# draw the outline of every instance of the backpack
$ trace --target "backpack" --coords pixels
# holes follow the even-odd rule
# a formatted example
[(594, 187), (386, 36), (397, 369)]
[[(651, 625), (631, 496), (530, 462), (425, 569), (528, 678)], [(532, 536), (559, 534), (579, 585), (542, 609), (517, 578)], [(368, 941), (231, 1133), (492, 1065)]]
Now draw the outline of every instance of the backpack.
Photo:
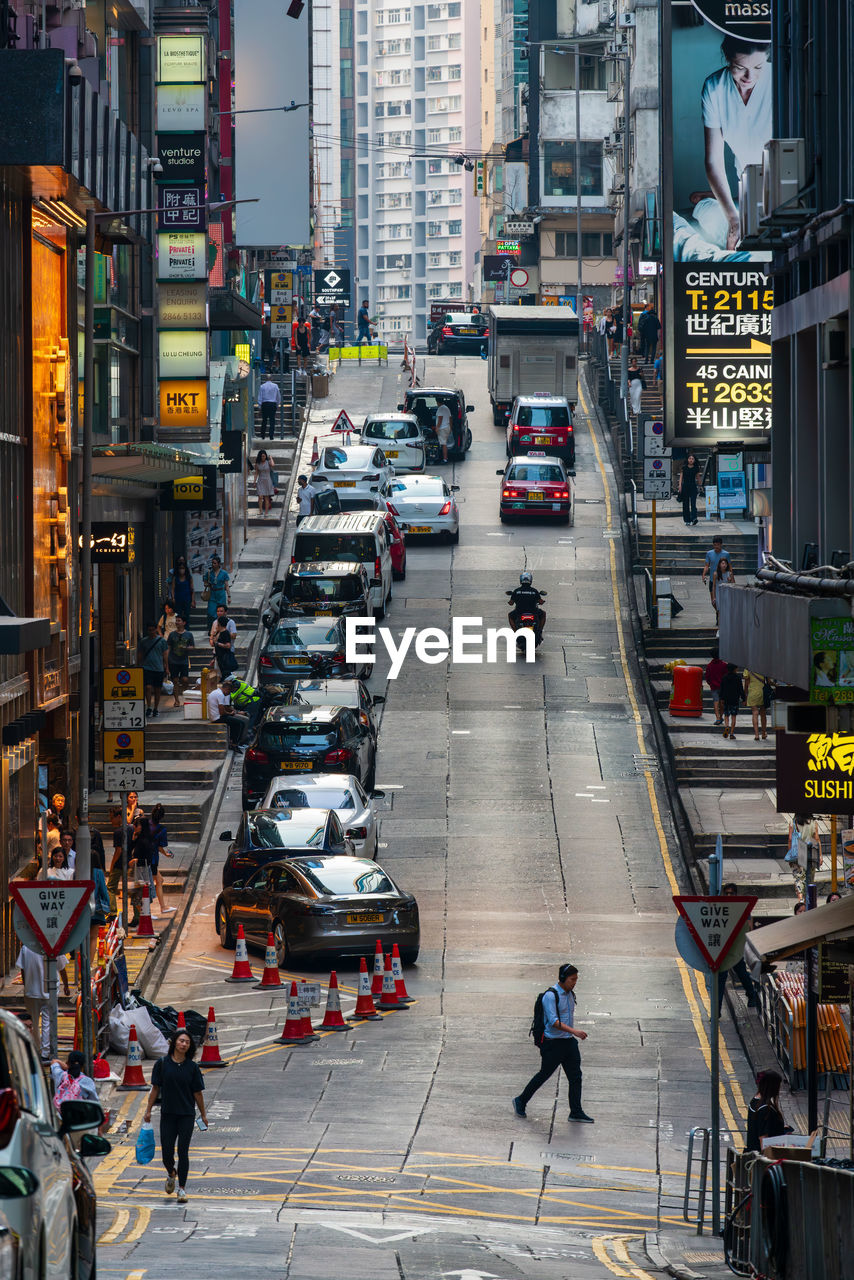
[(80, 1099), (82, 1091), (82, 1085), (79, 1078), (75, 1078), (66, 1072), (61, 1080), (54, 1094), (54, 1102), (58, 1112), (62, 1102), (70, 1100), (76, 1100)]
[(542, 1045), (544, 1039), (545, 1025), (545, 1015), (543, 1005), (544, 995), (550, 992), (556, 993), (556, 1003), (559, 999), (557, 986), (552, 986), (536, 997), (531, 1025), (529, 1030), (529, 1034), (538, 1048)]

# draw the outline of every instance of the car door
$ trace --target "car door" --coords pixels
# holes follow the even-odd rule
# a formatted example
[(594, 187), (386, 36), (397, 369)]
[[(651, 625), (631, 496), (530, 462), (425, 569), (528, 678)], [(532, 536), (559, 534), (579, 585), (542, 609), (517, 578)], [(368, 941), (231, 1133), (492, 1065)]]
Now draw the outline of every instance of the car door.
[(268, 886), (270, 875), (269, 869), (265, 867), (258, 870), (248, 878), (245, 887), (235, 892), (235, 907), (232, 912), (232, 933), (236, 932), (237, 925), (242, 923), (247, 937), (265, 942), (268, 930), (269, 909)]

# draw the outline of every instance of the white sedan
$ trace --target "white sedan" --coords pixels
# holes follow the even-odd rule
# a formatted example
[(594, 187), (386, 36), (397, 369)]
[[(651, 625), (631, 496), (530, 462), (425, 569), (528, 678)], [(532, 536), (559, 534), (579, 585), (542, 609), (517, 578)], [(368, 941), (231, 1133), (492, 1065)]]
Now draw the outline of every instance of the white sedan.
[(375, 790), (368, 794), (354, 774), (287, 774), (273, 779), (260, 805), (260, 809), (289, 808), (320, 808), (334, 810), (346, 835), (352, 842), (354, 855), (375, 860), (378, 848), (379, 822), (372, 801), (384, 797), (384, 792)]
[(377, 495), (379, 487), (393, 478), (396, 472), (381, 449), (372, 445), (350, 445), (334, 444), (322, 446), (319, 459), (312, 473), (311, 482), (313, 487), (328, 485), (337, 491), (342, 509), (374, 509), (378, 506)]
[(404, 475), (396, 476), (379, 487), (379, 501), (394, 517), (407, 538), (411, 535), (441, 535), (456, 544), (459, 539), (459, 511), (454, 495), (460, 486), (448, 486), (441, 476)]
[(376, 414), (366, 416), (360, 434), (361, 442), (379, 447), (398, 473), (423, 473), (425, 468), (425, 437), (417, 418), (410, 414), (398, 413)]

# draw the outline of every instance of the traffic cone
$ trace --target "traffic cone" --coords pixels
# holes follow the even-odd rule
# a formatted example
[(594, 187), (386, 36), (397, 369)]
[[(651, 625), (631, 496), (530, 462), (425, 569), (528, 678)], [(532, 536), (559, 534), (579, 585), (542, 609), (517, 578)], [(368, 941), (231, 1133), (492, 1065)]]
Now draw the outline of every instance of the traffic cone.
[(381, 1020), (380, 1015), (376, 1012), (371, 991), (371, 978), (368, 972), (366, 958), (362, 957), (360, 963), (360, 969), (357, 1002), (353, 1014), (348, 1016), (348, 1021)]
[(296, 1045), (304, 1042), (304, 1037), (299, 999), (296, 982), (292, 981), (289, 994), (287, 1015), (284, 1028), (278, 1043)]
[(393, 944), (391, 955), (391, 965), (395, 983), (395, 987), (397, 998), (399, 1003), (409, 1004), (413, 1002), (413, 998), (409, 996), (406, 987), (403, 973), (402, 962), (399, 951), (398, 944)]
[(274, 936), (271, 931), (268, 935), (263, 973), (261, 982), (256, 984), (256, 988), (265, 988), (280, 989), (284, 988), (279, 971), (277, 954), (274, 942)]
[(313, 441), (312, 450), (310, 461), (310, 466), (314, 467), (319, 461), (318, 438), (315, 434)]
[(376, 997), (382, 995), (383, 985), (384, 961), (383, 950), (381, 940), (377, 939), (375, 945), (371, 991), (372, 996)]
[(208, 1014), (204, 1042), (201, 1056), (198, 1064), (203, 1067), (220, 1068), (226, 1068), (229, 1064), (221, 1058), (219, 1050), (217, 1029), (214, 1009), (211, 1005)]
[(312, 1025), (309, 1004), (302, 999), (298, 994), (300, 1005), (301, 1024), (303, 1035), (303, 1043), (316, 1040), (320, 1038), (315, 1031)]
[(338, 986), (337, 973), (333, 970), (330, 975), (326, 1008), (324, 1018), (320, 1026), (321, 1030), (343, 1031), (347, 1030), (341, 1011), (340, 998)]
[(252, 972), (249, 964), (247, 948), (243, 926), (239, 924), (236, 943), (235, 959), (232, 974), (225, 981), (231, 983), (240, 983), (255, 982), (255, 977)]
[(94, 1060), (93, 1065), (93, 1079), (109, 1079), (111, 1073), (109, 1063), (99, 1053)]
[(186, 1027), (185, 1014), (180, 1010), (177, 1015), (176, 1031), (182, 1030), (186, 1031)]
[(131, 1024), (129, 1031), (129, 1036), (125, 1067), (122, 1082), (116, 1087), (120, 1091), (138, 1091), (145, 1090), (149, 1087), (145, 1081), (142, 1068), (143, 1054), (142, 1048), (138, 1041), (137, 1033), (135, 1025)]
[(408, 1006), (399, 1002), (397, 996), (394, 977), (392, 969), (391, 954), (386, 954), (385, 961), (382, 995), (377, 1007), (382, 1012), (407, 1010)]
[(136, 928), (136, 937), (148, 937), (152, 938), (156, 936), (153, 927), (150, 908), (150, 889), (148, 885), (144, 885), (140, 919)]

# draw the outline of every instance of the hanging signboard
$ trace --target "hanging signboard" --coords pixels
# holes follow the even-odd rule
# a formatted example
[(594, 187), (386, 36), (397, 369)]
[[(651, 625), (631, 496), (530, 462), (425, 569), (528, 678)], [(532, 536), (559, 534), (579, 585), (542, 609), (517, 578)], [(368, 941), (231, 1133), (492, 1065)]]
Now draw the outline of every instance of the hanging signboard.
[(326, 306), (334, 304), (349, 307), (350, 301), (351, 274), (349, 270), (332, 269), (315, 270), (315, 300), (317, 305)]
[(158, 333), (158, 373), (160, 378), (204, 378), (207, 372), (208, 330), (165, 330)]
[(810, 702), (842, 704), (854, 702), (854, 619), (847, 617), (810, 618), (810, 638), (812, 657), (810, 687)]
[(206, 176), (205, 142), (206, 136), (203, 132), (193, 133), (172, 133), (159, 137), (157, 147), (158, 155), (163, 171), (156, 178), (157, 182), (162, 184), (175, 183), (186, 183), (199, 187), (204, 187)]
[(208, 384), (205, 378), (189, 380), (161, 380), (159, 384), (159, 422), (161, 426), (180, 427), (198, 427), (208, 425)]
[(170, 231), (158, 232), (157, 241), (157, 265), (158, 279), (167, 280), (205, 280), (208, 272), (207, 237), (203, 232)]
[(776, 736), (776, 811), (791, 813), (848, 814), (854, 812), (854, 734), (837, 732), (805, 734), (778, 732)]
[(188, 329), (207, 328), (207, 288), (204, 282), (159, 282), (157, 291), (158, 305), (157, 323), (159, 328)]
[(200, 35), (178, 34), (165, 34), (157, 37), (158, 70), (157, 77), (158, 84), (188, 83), (205, 81), (204, 49), (204, 37)]
[(158, 190), (158, 229), (163, 230), (173, 227), (177, 229), (196, 231), (203, 229), (205, 221), (204, 198), (203, 188), (186, 185), (179, 186), (160, 186)]
[(156, 129), (158, 133), (205, 130), (205, 104), (206, 84), (177, 83), (161, 85), (157, 89)]
[[(101, 521), (93, 521), (91, 527), (90, 549), (92, 563), (110, 563), (127, 564), (133, 561), (132, 544), (130, 533), (131, 527), (127, 522)], [(78, 546), (82, 546), (82, 534), (78, 535)]]

